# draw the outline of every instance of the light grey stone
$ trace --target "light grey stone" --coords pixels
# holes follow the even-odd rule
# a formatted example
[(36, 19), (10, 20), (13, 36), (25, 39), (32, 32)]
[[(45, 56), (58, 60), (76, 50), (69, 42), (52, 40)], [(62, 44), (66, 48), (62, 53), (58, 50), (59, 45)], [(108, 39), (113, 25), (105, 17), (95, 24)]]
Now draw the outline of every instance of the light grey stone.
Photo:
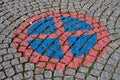
[(19, 73), (14, 76), (13, 77), (14, 80), (23, 80), (23, 76), (22, 73)]
[(7, 54), (7, 50), (6, 49), (2, 49), (1, 51), (0, 49), (0, 55), (4, 55)]
[(88, 76), (86, 80), (97, 80), (97, 78), (92, 76)]
[(13, 55), (11, 54), (7, 54), (9, 55), (5, 55), (4, 58), (5, 62), (7, 60), (13, 59)]
[(87, 73), (88, 72), (88, 68), (84, 67), (80, 67), (79, 70), (80, 72), (84, 72)]
[(110, 79), (112, 77), (111, 74), (111, 73), (103, 71), (101, 75), (101, 77), (108, 79)]
[(3, 62), (2, 64), (4, 68), (12, 67), (11, 66), (10, 61), (5, 61), (7, 62)]
[(24, 63), (28, 61), (23, 58), (25, 57), (20, 57), (20, 63)]
[(95, 76), (99, 76), (101, 71), (94, 69), (92, 69), (90, 73)]
[(74, 76), (64, 76), (64, 80), (74, 80), (73, 77)]
[(52, 72), (50, 71), (45, 71), (44, 74), (45, 78), (51, 78), (52, 76)]
[(0, 62), (4, 61), (3, 60), (1, 56), (0, 57)]
[(106, 65), (105, 68), (106, 71), (109, 72), (113, 72), (114, 71), (114, 67), (111, 65)]
[(26, 71), (28, 72), (24, 73), (25, 79), (30, 78), (32, 78), (34, 74), (33, 71)]
[(13, 68), (11, 67), (6, 69), (5, 68), (5, 72), (8, 77), (13, 76), (15, 73)]
[(110, 58), (107, 63), (116, 67), (118, 61), (115, 60)]
[(72, 69), (68, 69), (64, 72), (68, 75), (75, 75), (75, 71), (77, 70)]
[(85, 74), (83, 73), (78, 73), (74, 76), (76, 76), (76, 78), (80, 79), (84, 79), (85, 78)]
[(26, 63), (25, 66), (25, 70), (34, 70), (34, 64), (32, 63)]
[(11, 62), (12, 65), (16, 65), (20, 63), (19, 62), (18, 59), (12, 59)]
[(2, 80), (6, 77), (4, 73), (5, 72), (0, 71), (0, 79)]
[(17, 72), (22, 72), (23, 70), (23, 68), (22, 64), (17, 65), (15, 67)]
[(63, 71), (61, 70), (55, 70), (54, 72), (54, 76), (63, 76)]
[(104, 65), (99, 63), (95, 63), (94, 66), (94, 68), (98, 70), (102, 70), (104, 66)]
[(8, 53), (16, 53), (17, 52), (15, 48), (8, 48)]
[(118, 74), (113, 74), (113, 79), (116, 80), (120, 80), (120, 75)]
[(44, 80), (43, 75), (36, 75), (35, 78), (37, 80)]
[(55, 80), (62, 80), (62, 78), (57, 77), (55, 78), (53, 79)]

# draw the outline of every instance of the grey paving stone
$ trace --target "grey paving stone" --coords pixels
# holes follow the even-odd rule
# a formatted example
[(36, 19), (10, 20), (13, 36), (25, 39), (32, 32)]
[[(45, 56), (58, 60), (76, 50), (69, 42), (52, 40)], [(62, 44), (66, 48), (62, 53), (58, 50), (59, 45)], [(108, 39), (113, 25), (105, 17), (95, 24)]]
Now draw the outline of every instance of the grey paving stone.
[(57, 77), (52, 80), (62, 80), (62, 78)]
[(5, 72), (8, 77), (13, 76), (15, 73), (14, 69), (11, 67), (6, 69), (5, 68)]
[(10, 61), (6, 61), (2, 63), (3, 67), (6, 68), (11, 67)]
[(20, 57), (20, 63), (24, 63), (28, 61), (23, 58), (25, 57)]
[(3, 71), (0, 71), (0, 79), (2, 80), (6, 77)]
[(17, 52), (15, 48), (8, 48), (8, 53), (16, 53)]
[(117, 67), (115, 70), (116, 73), (120, 74), (120, 67)]
[(44, 80), (43, 75), (35, 75), (35, 79), (38, 80)]
[(25, 70), (34, 70), (34, 64), (32, 63), (26, 63), (25, 66)]
[(113, 53), (111, 57), (116, 60), (120, 60), (120, 54), (118, 53)]
[(101, 71), (94, 69), (92, 69), (90, 73), (95, 76), (99, 76)]
[(88, 80), (97, 80), (97, 78), (92, 76), (89, 76), (85, 79)]
[(7, 60), (13, 59), (13, 55), (11, 54), (7, 54), (9, 55), (5, 55), (4, 58), (5, 62)]
[(23, 80), (23, 76), (22, 73), (19, 73), (14, 76), (13, 77), (14, 80)]
[(0, 62), (4, 61), (3, 60), (1, 56), (0, 57)]
[(106, 71), (109, 72), (113, 72), (115, 67), (114, 67), (111, 65), (106, 65), (105, 68)]
[(61, 70), (55, 70), (54, 72), (54, 76), (63, 76), (63, 71)]
[(4, 43), (11, 43), (12, 39), (10, 38), (5, 38), (3, 42)]
[(8, 48), (8, 44), (0, 44), (0, 48)]
[(64, 76), (64, 80), (74, 80), (73, 77), (74, 76)]
[(75, 71), (77, 70), (72, 69), (68, 69), (64, 72), (68, 75), (75, 75)]
[(116, 66), (118, 61), (115, 60), (110, 58), (107, 63), (111, 65)]
[(12, 65), (16, 65), (20, 63), (19, 62), (18, 59), (12, 59), (11, 62)]
[(33, 71), (28, 71), (24, 73), (24, 75), (25, 79), (32, 78), (34, 74)]
[(85, 74), (83, 73), (78, 73), (74, 76), (79, 79), (84, 79), (85, 78)]
[(88, 68), (84, 67), (80, 67), (79, 70), (80, 72), (84, 72), (87, 73), (88, 72)]
[(118, 74), (113, 74), (113, 79), (116, 80), (120, 80), (120, 75)]
[(4, 69), (3, 68), (1, 64), (0, 65), (0, 70)]
[(11, 78), (6, 78), (8, 79), (4, 79), (7, 80), (14, 80)]
[(51, 78), (52, 76), (52, 72), (50, 71), (45, 71), (44, 74), (45, 78)]
[(6, 49), (2, 49), (1, 51), (0, 49), (0, 55), (4, 55), (7, 54), (7, 50)]
[(22, 72), (23, 71), (23, 67), (22, 64), (18, 64), (20, 65), (16, 65), (15, 68), (17, 72)]
[(112, 77), (111, 74), (111, 73), (103, 71), (101, 75), (101, 77), (108, 79), (110, 79)]
[(99, 63), (95, 63), (94, 66), (94, 68), (98, 70), (102, 70), (104, 66), (104, 65)]
[(35, 70), (35, 74), (42, 74), (44, 71), (44, 69), (42, 68), (36, 68)]

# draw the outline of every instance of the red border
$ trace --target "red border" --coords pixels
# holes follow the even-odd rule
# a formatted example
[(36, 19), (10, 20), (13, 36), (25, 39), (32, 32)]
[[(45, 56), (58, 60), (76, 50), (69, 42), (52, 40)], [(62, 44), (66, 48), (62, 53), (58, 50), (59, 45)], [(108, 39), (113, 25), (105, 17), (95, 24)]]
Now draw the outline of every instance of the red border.
[[(17, 51), (20, 56), (24, 56), (25, 59), (30, 60), (30, 62), (36, 63), (38, 66), (48, 68), (46, 69), (57, 70), (64, 70), (66, 65), (67, 65), (67, 67), (73, 68), (77, 68), (82, 61), (83, 57), (84, 58), (83, 56), (75, 58), (77, 57), (74, 57), (74, 59), (70, 53), (69, 55), (69, 51), (66, 55), (65, 53), (65, 59), (63, 60), (59, 60), (50, 58), (44, 55), (41, 55), (34, 51), (29, 47), (28, 46), (27, 48), (28, 44), (26, 41), (29, 39), (34, 39), (35, 36), (31, 37), (27, 37), (27, 32), (31, 26), (31, 25), (40, 20), (46, 17), (52, 16), (57, 17), (63, 16), (65, 17), (69, 16), (75, 18), (81, 19), (81, 20), (85, 21), (94, 27), (93, 30), (91, 30), (85, 31), (85, 33), (89, 34), (94, 33), (98, 34), (97, 35), (97, 40), (98, 40), (97, 44), (92, 48), (94, 49), (91, 49), (88, 55), (87, 54), (83, 62), (83, 65), (87, 66), (96, 60), (94, 59), (97, 58), (97, 59), (101, 57), (103, 57), (104, 54), (107, 53), (108, 46), (107, 45), (110, 41), (109, 33), (108, 32), (106, 27), (101, 23), (97, 20), (92, 17), (84, 15), (85, 14), (79, 14), (75, 12), (68, 13), (65, 11), (56, 11), (54, 12), (49, 12), (43, 13), (39, 15), (36, 15), (30, 18), (29, 18), (20, 24), (14, 31), (14, 38), (13, 42), (15, 47), (16, 47)], [(61, 26), (62, 24), (63, 23), (58, 23), (57, 26)], [(80, 33), (80, 34), (84, 33), (84, 32), (84, 31)], [(57, 23), (57, 20), (53, 20), (56, 21)], [(43, 37), (45, 37), (44, 34)], [(102, 52), (99, 52), (100, 51)]]

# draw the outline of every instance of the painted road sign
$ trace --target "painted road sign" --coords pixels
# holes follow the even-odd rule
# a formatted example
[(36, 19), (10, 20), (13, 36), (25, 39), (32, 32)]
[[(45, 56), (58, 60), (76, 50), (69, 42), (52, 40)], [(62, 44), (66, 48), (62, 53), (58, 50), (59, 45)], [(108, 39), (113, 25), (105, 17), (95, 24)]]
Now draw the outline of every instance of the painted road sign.
[(110, 42), (109, 35), (105, 26), (95, 19), (89, 16), (78, 14), (76, 12), (68, 13), (64, 11), (57, 11), (55, 12), (48, 12), (40, 14), (26, 20), (19, 26), (17, 28), (14, 32), (14, 44), (20, 56), (24, 56), (24, 58), (30, 60), (30, 61), (35, 63), (41, 67), (44, 67), (53, 70), (55, 69), (60, 70), (64, 70), (66, 67), (77, 68), (81, 62), (82, 64), (86, 66), (90, 64), (99, 58), (103, 56), (106, 52), (108, 47), (107, 44)]

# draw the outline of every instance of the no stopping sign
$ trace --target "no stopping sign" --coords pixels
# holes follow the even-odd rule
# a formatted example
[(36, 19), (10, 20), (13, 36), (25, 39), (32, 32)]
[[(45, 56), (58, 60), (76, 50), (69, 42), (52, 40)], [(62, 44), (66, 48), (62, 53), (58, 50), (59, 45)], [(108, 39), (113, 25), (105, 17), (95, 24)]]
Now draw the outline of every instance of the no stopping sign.
[(106, 27), (101, 23), (97, 20), (89, 16), (83, 14), (79, 14), (75, 12), (69, 13), (65, 11), (57, 11), (53, 12), (49, 12), (43, 13), (39, 15), (34, 16), (26, 20), (19, 25), (14, 31), (14, 39), (13, 41), (19, 55), (23, 57), (31, 62), (36, 63), (38, 66), (53, 70), (63, 70), (66, 68), (75, 68), (79, 67), (80, 63), (81, 63), (86, 66), (87, 66), (93, 62), (100, 58), (106, 53), (107, 53), (108, 46), (107, 45), (109, 42), (110, 41), (109, 34)]

